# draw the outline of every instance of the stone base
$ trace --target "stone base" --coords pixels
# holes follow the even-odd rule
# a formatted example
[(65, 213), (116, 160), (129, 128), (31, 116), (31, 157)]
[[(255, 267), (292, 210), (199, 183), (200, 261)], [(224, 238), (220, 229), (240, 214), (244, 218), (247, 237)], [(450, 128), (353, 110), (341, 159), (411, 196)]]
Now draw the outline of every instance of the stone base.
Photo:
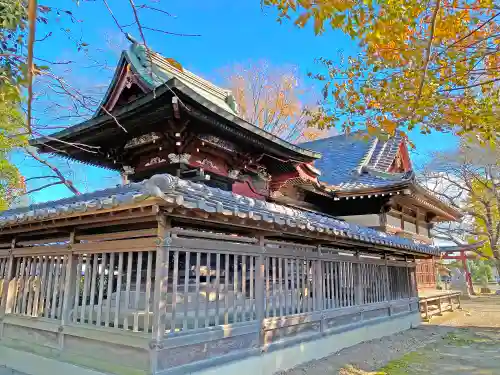
[(272, 375), (280, 371), (285, 371), (308, 362), (329, 356), (345, 348), (353, 346), (362, 342), (387, 336), (419, 326), (421, 322), (420, 313), (412, 313), (399, 317), (391, 317), (379, 323), (370, 324), (349, 330), (346, 326), (345, 330), (329, 336), (279, 349), (242, 359), (226, 364), (189, 373), (193, 375)]

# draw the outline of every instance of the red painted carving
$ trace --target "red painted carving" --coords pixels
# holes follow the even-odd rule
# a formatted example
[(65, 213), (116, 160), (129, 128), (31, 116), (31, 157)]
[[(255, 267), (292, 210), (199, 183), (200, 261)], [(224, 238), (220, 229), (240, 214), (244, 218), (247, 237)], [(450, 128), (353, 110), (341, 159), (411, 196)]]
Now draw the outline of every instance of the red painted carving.
[(265, 195), (263, 195), (257, 192), (250, 181), (236, 181), (232, 186), (232, 192), (238, 194), (252, 198), (261, 200), (265, 200)]
[(412, 165), (407, 146), (405, 142), (401, 142), (400, 146), (399, 146), (397, 155), (389, 171), (390, 172), (394, 172), (398, 173), (407, 172), (412, 170)]

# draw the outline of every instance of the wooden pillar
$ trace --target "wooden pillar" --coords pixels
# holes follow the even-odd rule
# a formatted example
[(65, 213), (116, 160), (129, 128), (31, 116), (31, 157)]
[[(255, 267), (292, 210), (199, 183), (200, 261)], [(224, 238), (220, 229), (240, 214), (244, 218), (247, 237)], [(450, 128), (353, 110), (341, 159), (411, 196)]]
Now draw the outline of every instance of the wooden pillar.
[(359, 306), (363, 304), (363, 295), (362, 274), (362, 269), (360, 261), (360, 256), (358, 251), (356, 254), (356, 258), (358, 261), (358, 263), (354, 263), (354, 266), (356, 270), (355, 275), (356, 276), (355, 283), (355, 304)]
[(257, 257), (256, 262), (256, 277), (255, 282), (256, 292), (255, 290), (256, 300), (255, 302), (256, 306), (256, 315), (258, 327), (258, 338), (260, 345), (264, 345), (264, 330), (263, 321), (265, 317), (265, 296), (266, 296), (264, 288), (265, 286), (265, 272), (269, 272), (265, 268), (265, 257), (264, 255), (266, 250), (265, 248), (264, 237), (260, 235), (259, 240), (259, 244), (261, 247), (261, 254)]
[(412, 296), (412, 286), (410, 273), (409, 264), (407, 257), (405, 256), (406, 273), (408, 292), (408, 298), (410, 299)]
[(154, 340), (158, 343), (162, 341), (165, 333), (166, 325), (166, 310), (167, 304), (169, 261), (169, 248), (172, 240), (171, 237), (171, 225), (169, 221), (163, 213), (159, 213), (157, 216), (157, 238), (156, 259), (155, 276), (154, 299), (154, 308), (153, 306), (154, 315), (152, 335)]
[(385, 283), (385, 288), (386, 300), (389, 301), (391, 300), (390, 291), (389, 275), (388, 268), (388, 263), (387, 256), (384, 256), (385, 260), (384, 273)]
[[(315, 266), (314, 273), (316, 288), (314, 292), (316, 296), (316, 304), (315, 309), (318, 311), (325, 309), (324, 300), (324, 295), (323, 286), (324, 282), (323, 271), (323, 260), (319, 259), (315, 261)], [(322, 253), (321, 252), (321, 246), (317, 246), (318, 255), (321, 257)]]
[(1, 299), (0, 312), (0, 320), (1, 324), (0, 331), (0, 337), (3, 337), (4, 318), (6, 314), (11, 313), (13, 300), (9, 302), (9, 297), (14, 294), (15, 286), (11, 287), (11, 281), (14, 277), (14, 260), (13, 251), (16, 245), (16, 240), (14, 237), (11, 242), (11, 248), (8, 259), (4, 276), (2, 283)]
[[(75, 243), (75, 229), (70, 233), (70, 237), (68, 247), (68, 259), (66, 265), (66, 270), (63, 300), (61, 322), (61, 326), (63, 330), (65, 325), (70, 321), (70, 312), (73, 307), (73, 314), (77, 314), (77, 306), (71, 306), (71, 304), (74, 300), (76, 291), (76, 283), (79, 283), (77, 272), (78, 262), (78, 257), (73, 252), (73, 246)], [(62, 349), (64, 345), (64, 333), (62, 330), (59, 334), (59, 344)]]

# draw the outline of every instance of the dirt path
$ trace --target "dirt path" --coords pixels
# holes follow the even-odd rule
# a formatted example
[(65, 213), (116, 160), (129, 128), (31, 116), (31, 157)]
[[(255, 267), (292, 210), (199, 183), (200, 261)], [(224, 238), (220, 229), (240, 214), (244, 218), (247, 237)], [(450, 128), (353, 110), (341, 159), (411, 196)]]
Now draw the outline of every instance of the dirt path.
[(436, 374), (449, 375), (500, 375), (500, 295), (490, 297), (481, 297), (468, 301), (464, 301), (462, 310), (436, 318), (429, 324), (395, 335), (357, 345), (318, 361), (314, 361), (286, 372), (285, 375), (320, 375), (325, 374), (358, 375), (404, 375)]

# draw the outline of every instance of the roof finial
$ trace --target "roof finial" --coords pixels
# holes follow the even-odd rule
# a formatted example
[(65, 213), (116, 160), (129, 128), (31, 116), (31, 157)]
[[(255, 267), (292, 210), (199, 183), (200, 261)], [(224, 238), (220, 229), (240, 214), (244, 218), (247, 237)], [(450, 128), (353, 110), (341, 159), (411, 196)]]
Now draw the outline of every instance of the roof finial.
[(129, 33), (127, 33), (125, 34), (127, 39), (134, 44), (137, 44), (137, 40)]

